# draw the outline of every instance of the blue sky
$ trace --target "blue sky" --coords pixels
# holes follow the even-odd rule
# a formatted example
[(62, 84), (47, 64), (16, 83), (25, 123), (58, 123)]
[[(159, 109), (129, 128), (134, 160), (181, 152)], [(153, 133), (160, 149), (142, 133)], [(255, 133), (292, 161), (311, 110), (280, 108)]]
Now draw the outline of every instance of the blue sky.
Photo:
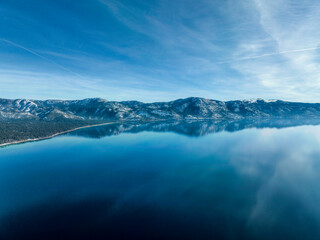
[(79, 99), (91, 97), (100, 97), (110, 100), (164, 101), (193, 96), (224, 100), (260, 98), (296, 101), (320, 102), (320, 2), (315, 0), (242, 0), (76, 0), (0, 0), (0, 97), (6, 98), (59, 99)]

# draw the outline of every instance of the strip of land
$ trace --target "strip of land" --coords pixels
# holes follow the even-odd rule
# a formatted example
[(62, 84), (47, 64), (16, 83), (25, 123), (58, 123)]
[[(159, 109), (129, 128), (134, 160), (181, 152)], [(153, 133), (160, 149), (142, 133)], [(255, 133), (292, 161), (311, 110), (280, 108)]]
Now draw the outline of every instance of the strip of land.
[(103, 123), (97, 124), (87, 125), (79, 127), (74, 128), (69, 130), (62, 131), (48, 136), (40, 137), (36, 138), (26, 139), (15, 141), (8, 142), (4, 143), (1, 143), (0, 146), (1, 147), (17, 144), (25, 143), (28, 142), (32, 142), (47, 139), (49, 139), (57, 136), (60, 135), (75, 131), (81, 129), (93, 127), (103, 126), (106, 125), (118, 123), (119, 122), (106, 122), (108, 123)]

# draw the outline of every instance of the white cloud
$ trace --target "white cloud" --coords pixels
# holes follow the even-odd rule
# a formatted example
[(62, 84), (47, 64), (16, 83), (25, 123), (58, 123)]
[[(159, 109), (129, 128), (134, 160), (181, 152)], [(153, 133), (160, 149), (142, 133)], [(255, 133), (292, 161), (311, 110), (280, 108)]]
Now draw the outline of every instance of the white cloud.
[[(257, 88), (262, 87), (261, 91), (272, 91), (276, 98), (284, 98), (290, 100), (313, 101), (319, 101), (318, 92), (320, 89), (320, 67), (318, 55), (320, 34), (318, 26), (320, 18), (320, 4), (316, 1), (299, 1), (285, 0), (277, 1), (255, 0), (253, 2), (256, 9), (260, 16), (260, 24), (261, 28), (268, 36), (271, 40), (264, 44), (246, 43), (240, 43), (237, 50), (238, 54), (230, 63), (230, 65), (245, 76), (247, 80), (252, 82), (253, 87)], [(247, 57), (244, 53), (248, 53)]]
[[(81, 31), (86, 33), (83, 41), (86, 47), (70, 48), (61, 47), (57, 48), (45, 38), (45, 45), (30, 44), (6, 38), (0, 46), (6, 50), (1, 52), (1, 58), (10, 60), (1, 62), (0, 70), (33, 71), (39, 74), (30, 80), (36, 90), (38, 82), (44, 89), (46, 80), (42, 82), (35, 79), (45, 72), (51, 76), (47, 79), (56, 79), (57, 90), (62, 80), (72, 83), (80, 96), (86, 97), (103, 92), (108, 99), (113, 88), (120, 93), (114, 97), (124, 96), (126, 100), (139, 97), (148, 102), (153, 94), (155, 101), (190, 96), (199, 96), (224, 100), (250, 98), (275, 98), (287, 100), (319, 102), (320, 78), (319, 67), (320, 29), (317, 25), (320, 21), (320, 3), (314, 0), (299, 1), (295, 0), (248, 0), (240, 1), (236, 0), (216, 1), (207, 0), (145, 1), (99, 0), (106, 17), (99, 15), (100, 22), (94, 27), (90, 25), (90, 20), (83, 19), (84, 26), (79, 27), (79, 21), (67, 23), (77, 32)], [(11, 87), (12, 92), (22, 76), (13, 73), (0, 75), (1, 79), (9, 79), (15, 83)], [(115, 29), (109, 25), (111, 16), (121, 27)], [(59, 37), (68, 43), (68, 38), (63, 34)], [(146, 97), (135, 94), (133, 89)], [(38, 37), (36, 29), (33, 34)], [(107, 32), (104, 27), (112, 30)], [(29, 20), (29, 14), (24, 17)], [(3, 87), (6, 80), (2, 80)], [(9, 84), (6, 89), (10, 89)]]

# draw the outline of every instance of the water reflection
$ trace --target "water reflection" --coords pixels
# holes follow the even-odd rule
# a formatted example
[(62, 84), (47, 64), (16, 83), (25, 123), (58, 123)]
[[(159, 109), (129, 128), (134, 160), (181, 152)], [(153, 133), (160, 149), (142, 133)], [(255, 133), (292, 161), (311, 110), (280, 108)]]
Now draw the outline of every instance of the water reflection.
[(93, 127), (89, 129), (82, 129), (68, 134), (93, 138), (101, 138), (106, 136), (117, 135), (123, 133), (135, 133), (147, 131), (156, 132), (172, 132), (194, 137), (204, 136), (208, 134), (224, 131), (233, 132), (251, 128), (282, 128), (309, 125), (320, 125), (320, 119), (259, 119), (261, 120), (253, 119), (249, 119), (245, 120), (215, 120), (191, 121), (193, 120), (185, 121), (171, 121), (163, 122), (165, 121), (145, 122), (133, 122), (118, 124), (107, 125), (98, 127)]
[[(223, 239), (268, 240), (279, 239), (308, 240), (320, 238), (320, 147), (320, 126), (303, 126), (291, 128), (274, 128), (248, 129), (244, 131), (227, 131), (195, 138), (173, 133), (139, 132), (139, 134), (125, 134), (99, 139), (79, 138), (75, 135), (56, 138), (50, 140), (5, 148), (0, 151), (0, 239), (201, 239)], [(80, 134), (84, 136), (105, 136), (105, 131), (99, 135), (92, 135), (92, 129), (86, 129)], [(121, 125), (110, 125), (101, 129), (119, 129)], [(177, 130), (186, 127), (174, 125)]]

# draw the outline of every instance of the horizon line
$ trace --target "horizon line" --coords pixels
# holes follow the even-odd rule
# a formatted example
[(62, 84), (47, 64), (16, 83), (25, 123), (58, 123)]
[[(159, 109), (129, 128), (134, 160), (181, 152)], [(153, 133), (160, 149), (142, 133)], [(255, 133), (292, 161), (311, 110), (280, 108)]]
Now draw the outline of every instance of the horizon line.
[(0, 97), (0, 100), (8, 100), (15, 101), (19, 100), (38, 101), (77, 101), (92, 100), (97, 99), (102, 100), (108, 102), (137, 102), (146, 104), (157, 103), (161, 103), (172, 102), (180, 100), (193, 99), (193, 98), (198, 99), (202, 99), (221, 102), (222, 102), (245, 101), (254, 103), (253, 102), (261, 100), (267, 102), (275, 102), (279, 101), (282, 102), (299, 103), (320, 104), (320, 102), (309, 102), (295, 101), (291, 101), (279, 99), (273, 99), (259, 98), (241, 99), (225, 100), (211, 99), (213, 98), (198, 97), (190, 96), (192, 97), (179, 98), (172, 100), (164, 101), (160, 101), (146, 102), (135, 100), (123, 100), (119, 101), (113, 100), (108, 100), (104, 98), (98, 97), (81, 98), (77, 99), (59, 99), (55, 98), (47, 99), (43, 99), (23, 98), (4, 98)]

